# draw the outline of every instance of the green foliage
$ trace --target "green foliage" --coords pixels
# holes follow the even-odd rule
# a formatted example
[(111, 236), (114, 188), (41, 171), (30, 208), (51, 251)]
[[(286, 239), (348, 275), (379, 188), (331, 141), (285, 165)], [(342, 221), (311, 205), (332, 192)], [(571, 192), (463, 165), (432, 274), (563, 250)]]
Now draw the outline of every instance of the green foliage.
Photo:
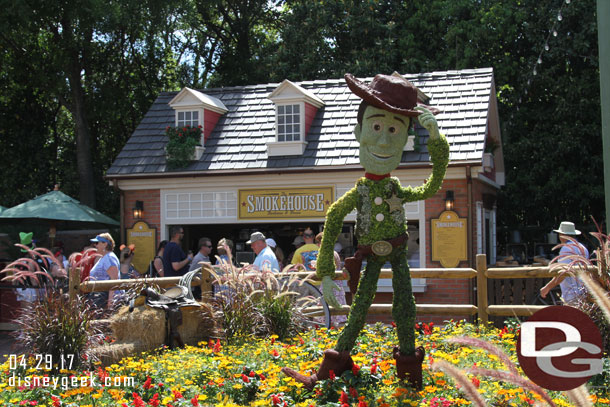
[(168, 167), (173, 169), (186, 167), (193, 159), (194, 152), (196, 146), (200, 145), (201, 141), (202, 130), (201, 126), (197, 127), (188, 126), (181, 128), (168, 126), (165, 133), (168, 138), (168, 142), (166, 146), (166, 154)]
[(51, 355), (54, 362), (60, 361), (62, 356), (74, 355), (73, 368), (88, 366), (97, 359), (92, 349), (101, 343), (103, 336), (102, 332), (92, 323), (96, 318), (96, 311), (85, 298), (78, 296), (71, 300), (65, 295), (49, 288), (45, 297), (25, 307), (16, 320), (20, 327), (17, 338), (20, 343), (31, 353), (46, 355)]

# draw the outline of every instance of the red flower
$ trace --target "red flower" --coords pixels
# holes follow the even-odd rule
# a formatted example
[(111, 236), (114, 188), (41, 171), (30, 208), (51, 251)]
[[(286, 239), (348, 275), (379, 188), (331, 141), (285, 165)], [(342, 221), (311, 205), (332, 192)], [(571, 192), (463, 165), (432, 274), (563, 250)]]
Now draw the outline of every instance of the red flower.
[(152, 387), (151, 382), (152, 380), (150, 376), (147, 376), (147, 378), (143, 385), (143, 388), (147, 390), (151, 388)]
[(277, 405), (281, 404), (281, 400), (277, 395), (273, 394), (272, 393), (271, 399), (272, 397), (272, 402), (274, 406)]
[(352, 367), (352, 371), (354, 375), (358, 375), (358, 374), (360, 370), (360, 366), (358, 366), (358, 365), (354, 363)]
[(214, 352), (220, 352), (221, 348), (220, 340), (218, 338), (216, 342), (216, 343), (213, 349)]
[(396, 328), (396, 323), (392, 321), (391, 324), (392, 327), (395, 328)]
[(134, 406), (137, 407), (146, 407), (146, 404), (142, 399), (137, 393), (133, 392), (132, 395), (134, 398)]
[(241, 375), (243, 381), (246, 383), (249, 383), (250, 381), (249, 377), (244, 374)]
[(158, 407), (160, 403), (159, 396), (158, 392), (157, 394), (156, 392), (153, 397), (149, 400), (148, 404), (152, 406), (153, 407)]
[(370, 369), (371, 374), (376, 374), (377, 370), (377, 364), (373, 364), (371, 367), (371, 371)]
[(473, 385), (477, 388), (479, 388), (480, 384), (480, 380), (476, 377), (473, 377), (471, 381), (472, 381)]
[(260, 374), (259, 377), (261, 381), (267, 380), (266, 379), (266, 377), (262, 374)]
[(273, 349), (271, 353), (273, 355), (271, 356), (278, 357), (279, 357), (279, 354), (277, 350), (275, 349)]
[(249, 377), (253, 378), (255, 377), (255, 373), (254, 371), (250, 371), (249, 376)]
[(198, 395), (195, 395), (190, 401), (193, 406), (199, 406), (198, 399)]
[(275, 337), (272, 337), (271, 340), (271, 344), (274, 344), (275, 342)]
[(340, 403), (345, 404), (349, 403), (349, 398), (347, 394), (343, 391), (342, 390), (339, 400)]
[(358, 399), (358, 394), (357, 390), (353, 387), (350, 386), (349, 389), (350, 396), (355, 399)]
[(61, 406), (61, 402), (59, 398), (55, 396), (52, 396), (51, 399), (52, 399), (52, 403), (53, 407), (57, 407)]
[(299, 338), (299, 341), (302, 346), (304, 343), (305, 343), (303, 339), (301, 338)]
[(182, 399), (183, 397), (183, 396), (180, 392), (176, 390), (172, 390), (174, 398), (175, 401), (179, 399)]
[(331, 380), (335, 380), (336, 376), (334, 370), (330, 369), (329, 372), (329, 379)]
[(362, 400), (360, 400), (358, 404), (358, 407), (368, 407), (368, 405), (366, 401)]

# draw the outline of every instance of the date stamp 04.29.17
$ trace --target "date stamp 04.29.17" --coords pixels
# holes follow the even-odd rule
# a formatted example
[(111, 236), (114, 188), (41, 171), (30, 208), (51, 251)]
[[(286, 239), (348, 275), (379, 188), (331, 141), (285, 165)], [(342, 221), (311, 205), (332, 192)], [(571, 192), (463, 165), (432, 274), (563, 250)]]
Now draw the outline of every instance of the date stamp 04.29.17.
[[(51, 354), (35, 354), (28, 357), (24, 355), (9, 355), (8, 361), (9, 369), (12, 373), (8, 380), (9, 387), (51, 387), (54, 389), (60, 388), (65, 391), (70, 388), (83, 387), (114, 386), (118, 387), (127, 386), (133, 386), (135, 383), (135, 378), (122, 376), (112, 377), (108, 375), (97, 375), (91, 372), (87, 374), (75, 375), (72, 370), (75, 365), (76, 358), (74, 354), (60, 354), (58, 357)], [(57, 376), (49, 375), (48, 372), (59, 372)]]

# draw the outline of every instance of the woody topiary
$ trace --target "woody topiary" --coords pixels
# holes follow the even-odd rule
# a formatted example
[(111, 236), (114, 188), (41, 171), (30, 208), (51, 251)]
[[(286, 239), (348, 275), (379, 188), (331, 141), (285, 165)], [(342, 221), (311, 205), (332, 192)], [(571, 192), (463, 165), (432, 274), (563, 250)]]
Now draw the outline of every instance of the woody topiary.
[[(340, 307), (333, 293), (335, 270), (333, 256), (333, 247), (342, 228), (344, 218), (356, 208), (357, 212), (355, 234), (359, 244), (354, 257), (345, 259), (345, 267), (350, 274), (349, 287), (354, 296), (348, 320), (333, 349), (326, 350), (320, 367), (315, 375), (307, 376), (291, 368), (281, 369), (285, 373), (312, 390), (318, 380), (329, 378), (331, 371), (338, 375), (350, 369), (353, 364), (350, 353), (366, 320), (366, 315), (375, 295), (381, 267), (387, 262), (391, 263), (393, 274), (393, 317), (396, 324), (399, 346), (394, 348), (392, 353), (396, 361), (397, 374), (400, 379), (407, 379), (412, 386), (418, 389), (422, 389), (422, 365), (424, 351), (422, 347), (416, 348), (414, 326), (416, 312), (407, 257), (407, 227), (403, 204), (432, 197), (441, 186), (448, 163), (449, 146), (444, 136), (440, 134), (434, 114), (440, 111), (431, 107), (418, 106), (417, 89), (399, 75), (377, 75), (369, 85), (365, 84), (347, 73), (345, 79), (351, 90), (362, 99), (354, 134), (360, 144), (359, 151), (360, 161), (366, 171), (365, 176), (357, 181), (356, 185), (328, 208), (321, 246), (317, 262), (317, 274), (322, 280), (322, 287), (325, 300), (336, 309)], [(389, 175), (398, 166), (414, 120), (426, 129), (430, 136), (427, 146), (433, 166), (432, 175), (423, 186), (403, 188), (398, 179)], [(360, 271), (364, 258), (368, 263), (360, 279)]]

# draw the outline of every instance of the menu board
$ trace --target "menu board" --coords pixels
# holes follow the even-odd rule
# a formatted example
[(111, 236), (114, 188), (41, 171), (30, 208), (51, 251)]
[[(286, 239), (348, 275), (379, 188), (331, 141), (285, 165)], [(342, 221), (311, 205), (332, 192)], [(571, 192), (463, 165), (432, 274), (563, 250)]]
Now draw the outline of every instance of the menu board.
[(151, 228), (145, 221), (139, 221), (134, 224), (132, 228), (126, 230), (127, 234), (127, 245), (131, 244), (135, 244), (134, 256), (132, 260), (132, 264), (139, 273), (143, 274), (147, 272), (150, 262), (154, 257), (156, 253), (156, 228)]
[(467, 252), (467, 219), (458, 217), (457, 213), (450, 211), (445, 211), (436, 219), (431, 219), (432, 261), (439, 261), (444, 268), (453, 268), (458, 266), (459, 262), (468, 259)]

